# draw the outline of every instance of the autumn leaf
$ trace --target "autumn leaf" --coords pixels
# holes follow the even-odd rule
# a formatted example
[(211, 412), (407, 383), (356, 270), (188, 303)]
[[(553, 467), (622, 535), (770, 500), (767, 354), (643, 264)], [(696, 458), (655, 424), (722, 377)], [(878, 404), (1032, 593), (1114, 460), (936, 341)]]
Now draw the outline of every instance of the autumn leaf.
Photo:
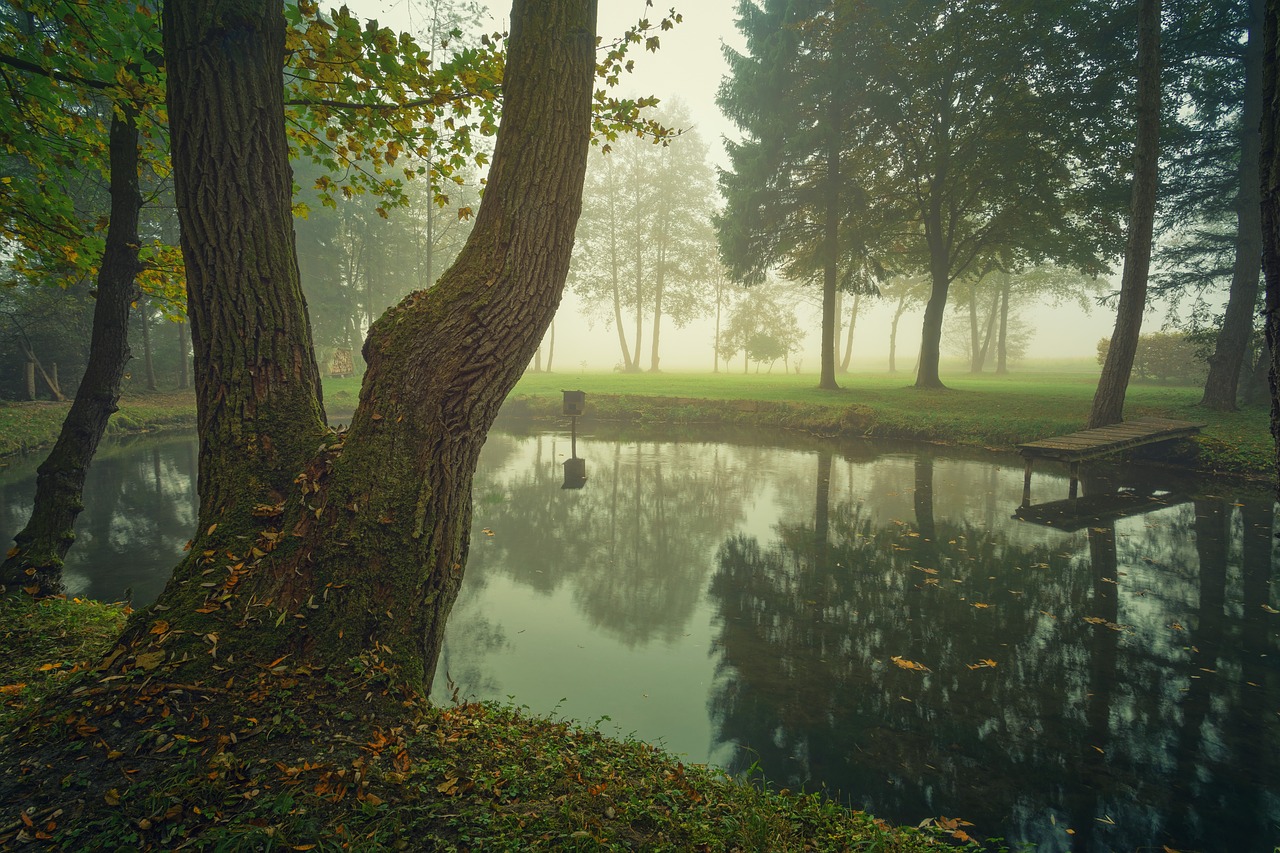
[(119, 806), (121, 801), (120, 793), (117, 788), (112, 788), (104, 793), (103, 798), (105, 803), (110, 806)]
[(1274, 614), (1280, 614), (1280, 610), (1278, 610), (1266, 604), (1262, 604), (1261, 606), (1263, 610), (1269, 613)]
[(891, 661), (899, 667), (910, 671), (927, 672), (932, 672), (928, 667), (920, 663), (906, 659), (900, 656), (892, 656)]
[(446, 795), (452, 795), (457, 787), (458, 781), (457, 777), (450, 777), (437, 786), (437, 791)]
[(21, 692), (27, 687), (26, 683), (17, 683), (13, 684), (0, 686), (0, 694), (16, 694)]
[(993, 605), (985, 603), (979, 602), (974, 602), (972, 606), (978, 609), (985, 609), (993, 607)]
[(151, 627), (149, 633), (158, 635), (162, 635), (169, 632), (170, 628), (169, 623), (164, 620), (157, 620)]

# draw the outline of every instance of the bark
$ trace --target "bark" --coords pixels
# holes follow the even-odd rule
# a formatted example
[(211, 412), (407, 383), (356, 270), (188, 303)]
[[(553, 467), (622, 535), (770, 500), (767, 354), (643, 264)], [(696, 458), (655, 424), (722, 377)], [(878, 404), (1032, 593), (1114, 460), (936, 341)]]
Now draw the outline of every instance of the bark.
[(981, 344), (975, 355), (972, 372), (981, 373), (985, 367), (994, 333), (995, 324), (1001, 295), (998, 291), (994, 296), (988, 313), (986, 326), (981, 340)]
[(166, 4), (164, 23), (172, 154), (194, 356), (198, 427), (202, 441), (199, 472), (200, 520), (230, 522), (251, 512), (243, 497), (252, 494), (265, 503), (275, 503), (290, 491), (301, 462), (311, 456), (325, 431), (318, 369), (312, 349), (310, 325), (299, 280), (291, 212), (291, 178), (283, 120), (283, 91), (279, 80), (285, 28), (279, 0), (250, 3), (208, 0), (200, 3)]
[[(939, 375), (940, 348), (942, 329), (950, 282), (950, 261), (943, 233), (940, 201), (934, 200), (933, 207), (926, 219), (926, 238), (930, 253), (931, 293), (925, 309), (922, 327), (922, 338), (915, 388), (944, 388)], [(941, 184), (944, 178), (941, 176), (935, 179), (935, 183)]]
[[(360, 404), (344, 437), (325, 436), (316, 371), (293, 249), (279, 69), (284, 58), (280, 0), (251, 4), (211, 1), (203, 11), (195, 3), (166, 5), (166, 36), (175, 169), (199, 366), (197, 387), (202, 441), (199, 536), (158, 603), (175, 629), (163, 646), (167, 675), (189, 679), (209, 676), (208, 635), (221, 639), (220, 661), (246, 678), (285, 653), (313, 667), (376, 661), (396, 685), (423, 692), (429, 687), (467, 556), (472, 474), (488, 428), (543, 337), (560, 302), (579, 212), (588, 145), (594, 60), (595, 3), (590, 0), (529, 0), (513, 8), (504, 90), (503, 116), (484, 200), (465, 248), (432, 289), (411, 294), (373, 323), (364, 346), (365, 371)], [(147, 639), (144, 616), (121, 643), (135, 652)], [(240, 191), (255, 187), (254, 204), (240, 203)], [(223, 136), (227, 125), (241, 128), (234, 143)]]
[(1262, 230), (1260, 204), (1260, 118), (1262, 106), (1262, 40), (1266, 0), (1250, 0), (1251, 20), (1244, 60), (1245, 78), (1240, 134), (1240, 157), (1238, 165), (1237, 232), (1232, 280), (1223, 322), (1209, 364), (1201, 405), (1219, 411), (1235, 410), (1240, 378), (1254, 329), (1254, 314), (1257, 302), (1261, 256)]
[(145, 297), (140, 297), (138, 302), (143, 344), (144, 362), (144, 373), (147, 390), (154, 392), (158, 390), (155, 373), (150, 331), (150, 313), (147, 307), (147, 301)]
[(54, 447), (38, 469), (36, 493), (32, 515), (23, 530), (15, 536), (15, 553), (0, 566), (0, 583), (8, 587), (33, 589), (38, 594), (55, 594), (61, 591), (61, 566), (74, 540), (74, 523), (83, 506), (82, 495), (86, 474), (111, 414), (116, 411), (124, 370), (130, 356), (127, 340), (129, 311), (136, 291), (135, 277), (140, 270), (138, 225), (142, 202), (138, 181), (138, 132), (130, 114), (114, 115), (109, 132), (110, 183), (111, 208), (103, 255), (97, 279), (97, 293), (88, 365)]
[(899, 322), (906, 310), (908, 301), (905, 295), (900, 298), (895, 310), (891, 324), (889, 344), (889, 373), (896, 373), (896, 339)]
[[(614, 321), (623, 358), (622, 366), (623, 372), (631, 372), (638, 364), (638, 351), (634, 361), (627, 342), (622, 313), (619, 251), (617, 235), (618, 223), (616, 185), (612, 180), (609, 185), (610, 239), (610, 253), (612, 288), (612, 297)], [(612, 168), (611, 164), (606, 164), (606, 168)]]
[(997, 358), (996, 375), (1007, 375), (1007, 341), (1010, 286), (1009, 278), (1006, 274), (1001, 289), (999, 311), (1000, 311), (998, 339), (997, 346)]
[(860, 304), (861, 292), (856, 292), (853, 296), (853, 300), (849, 316), (849, 323), (846, 335), (843, 356), (840, 365), (841, 372), (847, 373), (850, 367), (854, 335)]
[(1138, 54), (1137, 133), (1134, 174), (1126, 251), (1116, 323), (1087, 424), (1090, 429), (1122, 421), (1123, 406), (1135, 356), (1146, 302), (1147, 281), (1152, 249), (1152, 237), (1156, 199), (1159, 150), (1160, 93), (1160, 0), (1138, 0)]
[(1280, 381), (1280, 146), (1276, 143), (1280, 130), (1280, 104), (1275, 103), (1280, 91), (1277, 79), (1280, 69), (1277, 41), (1280, 37), (1280, 3), (1276, 0), (1267, 0), (1264, 40), (1263, 109), (1261, 141), (1261, 206), (1263, 233), (1263, 262), (1265, 278), (1265, 305), (1264, 312), (1266, 339), (1270, 355), (1268, 382), (1271, 404), (1271, 432), (1275, 443), (1276, 495), (1280, 497)]
[(835, 375), (835, 356), (836, 296), (838, 287), (839, 239), (839, 223), (840, 177), (838, 140), (832, 139), (827, 154), (826, 195), (823, 242), (823, 280), (820, 379), (818, 388), (825, 390), (839, 390)]

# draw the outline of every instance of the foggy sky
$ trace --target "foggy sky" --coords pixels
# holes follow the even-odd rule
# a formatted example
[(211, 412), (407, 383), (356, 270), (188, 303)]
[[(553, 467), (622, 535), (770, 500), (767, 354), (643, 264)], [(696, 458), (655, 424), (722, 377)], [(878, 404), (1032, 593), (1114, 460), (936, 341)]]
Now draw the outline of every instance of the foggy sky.
[[(718, 167), (727, 165), (721, 138), (739, 138), (735, 128), (716, 108), (715, 94), (728, 69), (722, 54), (722, 43), (741, 50), (743, 42), (734, 25), (735, 0), (684, 0), (675, 4), (685, 20), (673, 30), (661, 34), (662, 48), (657, 54), (637, 52), (635, 72), (621, 84), (622, 95), (654, 94), (663, 99), (677, 97), (686, 104)], [(1115, 318), (1110, 309), (1094, 307), (1089, 313), (1074, 304), (1056, 307), (1046, 306), (1023, 315), (1038, 328), (1027, 353), (1028, 360), (1095, 356), (1098, 339), (1111, 336)], [(616, 334), (601, 321), (588, 319), (576, 297), (567, 293), (556, 318), (555, 371), (606, 370), (621, 360)], [(664, 320), (661, 352), (663, 369), (710, 370), (713, 332), (711, 319), (676, 329)], [(881, 370), (887, 366), (889, 327), (893, 306), (874, 303), (859, 316), (855, 334), (852, 370)], [(599, 0), (599, 34), (607, 40), (644, 16), (655, 22), (673, 5), (672, 0), (654, 0), (653, 8), (645, 9), (645, 0)], [(372, 17), (389, 26), (414, 31), (424, 16), (415, 0), (349, 0), (348, 5), (357, 16)], [(803, 372), (817, 374), (820, 324), (816, 290), (797, 288), (797, 314), (803, 327), (812, 329), (800, 358)], [(899, 325), (897, 352), (898, 371), (911, 371), (919, 345), (923, 311), (922, 305), (904, 315)], [(510, 9), (510, 0), (481, 0), (491, 15), (488, 29), (504, 30)], [(944, 374), (947, 330), (954, 325), (967, 329), (968, 318), (949, 309), (944, 330)], [(1163, 321), (1163, 312), (1148, 310), (1143, 331), (1156, 331)], [(1118, 290), (1119, 259), (1114, 264)], [(647, 339), (643, 364), (648, 364)]]

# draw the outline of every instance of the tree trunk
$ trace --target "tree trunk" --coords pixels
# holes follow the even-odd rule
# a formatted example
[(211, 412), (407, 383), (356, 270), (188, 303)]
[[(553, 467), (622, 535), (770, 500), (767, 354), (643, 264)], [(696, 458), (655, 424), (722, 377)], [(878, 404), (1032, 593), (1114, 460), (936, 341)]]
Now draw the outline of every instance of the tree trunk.
[(975, 373), (980, 373), (984, 370), (994, 335), (995, 322), (999, 308), (1001, 294), (999, 290), (993, 297), (993, 301), (989, 310), (985, 329), (982, 337), (981, 344), (974, 363), (976, 367)]
[(840, 356), (844, 339), (843, 328), (841, 317), (843, 310), (844, 295), (843, 291), (837, 290), (834, 309), (836, 320), (834, 330), (834, 350), (836, 362), (836, 369), (838, 373), (842, 373), (847, 372), (841, 363)]
[(940, 343), (950, 281), (949, 268), (949, 256), (942, 231), (941, 214), (939, 209), (930, 213), (926, 220), (926, 236), (930, 253), (931, 294), (925, 309), (922, 327), (922, 337), (915, 388), (945, 388), (939, 377)]
[(1156, 200), (1159, 151), (1160, 91), (1160, 0), (1138, 0), (1138, 20), (1137, 138), (1135, 148), (1135, 165), (1127, 244), (1116, 323), (1087, 424), (1090, 429), (1120, 422), (1146, 303), (1147, 280), (1152, 249), (1152, 236)]
[(554, 355), (555, 339), (555, 333), (556, 329), (554, 319), (550, 324), (547, 356), (545, 370), (548, 373), (552, 372), (552, 367)]
[(860, 304), (861, 293), (855, 291), (849, 317), (849, 322), (845, 340), (844, 351), (840, 366), (841, 372), (847, 373), (850, 367), (853, 341)]
[(970, 374), (978, 374), (981, 370), (981, 363), (979, 359), (980, 342), (979, 337), (977, 282), (973, 282), (969, 289), (969, 304), (968, 308), (970, 339)]
[(835, 330), (838, 320), (836, 313), (836, 296), (838, 287), (839, 241), (839, 219), (840, 179), (838, 142), (834, 135), (827, 151), (826, 196), (823, 243), (823, 279), (820, 380), (818, 388), (825, 390), (839, 390), (835, 375)]
[(1238, 165), (1237, 230), (1233, 275), (1222, 327), (1219, 331), (1204, 388), (1201, 405), (1214, 410), (1225, 411), (1235, 410), (1240, 377), (1253, 333), (1260, 272), (1262, 231), (1260, 204), (1260, 168), (1259, 164), (1262, 73), (1262, 44), (1266, 0), (1251, 0), (1249, 35), (1244, 60), (1245, 80), (1240, 132), (1240, 157)]
[(1264, 43), (1263, 106), (1261, 145), (1261, 205), (1263, 233), (1263, 264), (1265, 276), (1265, 329), (1270, 358), (1268, 381), (1271, 403), (1271, 431), (1275, 445), (1276, 495), (1280, 498), (1280, 106), (1276, 102), (1280, 87), (1277, 77), (1280, 73), (1280, 1), (1267, 0)]
[(81, 510), (85, 477), (111, 414), (116, 411), (124, 370), (130, 356), (127, 340), (129, 311), (136, 290), (135, 277), (140, 270), (138, 224), (142, 203), (138, 180), (138, 132), (130, 112), (113, 114), (109, 135), (111, 209), (103, 255), (97, 278), (97, 293), (88, 365), (55, 445), (38, 470), (36, 493), (32, 515), (23, 530), (15, 536), (15, 552), (0, 567), (0, 583), (12, 588), (23, 587), (42, 595), (61, 592), (61, 566), (74, 540), (74, 523)]
[(895, 310), (891, 324), (889, 344), (889, 373), (896, 373), (896, 338), (899, 322), (906, 309), (907, 299), (905, 295), (900, 298)]
[(664, 273), (661, 248), (655, 278), (654, 310), (652, 324), (650, 367), (650, 372), (660, 372), (659, 356), (660, 331), (662, 316), (662, 303), (664, 288)]
[(723, 287), (724, 276), (720, 274), (717, 279), (713, 346), (713, 373), (719, 373), (720, 342)]
[(154, 392), (158, 390), (155, 373), (150, 330), (150, 312), (148, 308), (148, 299), (144, 296), (140, 296), (138, 300), (138, 313), (141, 323), (144, 357), (144, 370), (145, 382), (147, 390)]
[[(425, 691), (432, 681), (445, 627), (466, 563), (474, 467), (490, 423), (540, 343), (558, 306), (568, 268), (586, 164), (593, 76), (595, 4), (589, 0), (546, 0), (516, 4), (512, 14), (502, 122), (482, 204), (466, 246), (433, 288), (413, 293), (375, 322), (364, 345), (365, 372), (359, 405), (343, 438), (325, 438), (317, 375), (293, 251), (279, 75), (284, 40), (279, 0), (264, 12), (239, 3), (216, 17), (177, 3), (165, 7), (175, 166), (201, 381), (197, 382), (202, 441), (199, 532), (191, 553), (161, 597), (168, 623), (188, 631), (163, 645), (184, 680), (208, 675), (209, 655), (193, 652), (214, 632), (244, 676), (284, 653), (319, 667), (374, 656), (409, 690)], [(233, 149), (205, 117), (217, 115), (242, 129)], [(200, 31), (218, 19), (235, 37)], [(209, 589), (191, 581), (209, 577), (235, 582)], [(227, 251), (239, 240), (257, 241), (249, 252)], [(237, 265), (242, 258), (257, 258), (251, 269)], [(238, 195), (253, 186), (254, 204)]]
[(1007, 346), (1009, 299), (1011, 286), (1008, 275), (1005, 275), (1000, 290), (1000, 306), (999, 335), (997, 345), (997, 358), (996, 375), (1006, 375), (1008, 371), (1007, 364)]

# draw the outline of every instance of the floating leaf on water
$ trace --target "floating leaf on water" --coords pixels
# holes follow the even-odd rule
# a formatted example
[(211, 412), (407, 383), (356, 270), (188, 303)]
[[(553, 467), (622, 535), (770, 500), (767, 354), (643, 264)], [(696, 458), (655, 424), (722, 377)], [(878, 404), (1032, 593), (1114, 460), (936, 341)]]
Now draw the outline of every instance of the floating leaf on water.
[(1262, 604), (1261, 606), (1263, 610), (1269, 613), (1274, 614), (1280, 614), (1280, 610), (1278, 610), (1266, 604)]
[(978, 609), (985, 609), (993, 607), (993, 605), (986, 603), (978, 602), (974, 602), (972, 606)]
[(932, 672), (928, 667), (920, 663), (906, 659), (900, 656), (892, 656), (891, 661), (899, 667), (910, 671), (927, 672)]

